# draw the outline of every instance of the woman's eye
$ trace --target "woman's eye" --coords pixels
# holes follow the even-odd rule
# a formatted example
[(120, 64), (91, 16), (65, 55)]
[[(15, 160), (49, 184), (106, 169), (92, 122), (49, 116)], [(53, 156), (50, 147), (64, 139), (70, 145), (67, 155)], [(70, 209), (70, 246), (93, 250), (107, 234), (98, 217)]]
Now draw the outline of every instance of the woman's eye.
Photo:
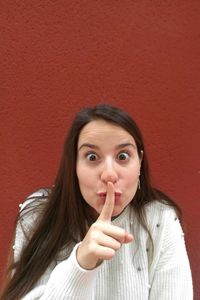
[(97, 156), (95, 153), (90, 153), (86, 155), (87, 160), (92, 161), (96, 161), (98, 157)]
[(127, 160), (129, 158), (129, 154), (126, 152), (122, 152), (118, 154), (118, 159), (121, 160)]

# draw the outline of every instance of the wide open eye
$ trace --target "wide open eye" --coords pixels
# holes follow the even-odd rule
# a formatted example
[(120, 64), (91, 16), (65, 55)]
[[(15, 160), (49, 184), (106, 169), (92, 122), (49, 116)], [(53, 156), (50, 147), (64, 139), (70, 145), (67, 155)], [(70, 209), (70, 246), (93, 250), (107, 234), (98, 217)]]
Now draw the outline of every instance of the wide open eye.
[(118, 160), (123, 161), (128, 160), (130, 156), (129, 153), (122, 151), (124, 152), (120, 152), (117, 157)]
[(96, 161), (98, 158), (97, 154), (93, 153), (90, 153), (86, 154), (86, 159), (89, 161)]

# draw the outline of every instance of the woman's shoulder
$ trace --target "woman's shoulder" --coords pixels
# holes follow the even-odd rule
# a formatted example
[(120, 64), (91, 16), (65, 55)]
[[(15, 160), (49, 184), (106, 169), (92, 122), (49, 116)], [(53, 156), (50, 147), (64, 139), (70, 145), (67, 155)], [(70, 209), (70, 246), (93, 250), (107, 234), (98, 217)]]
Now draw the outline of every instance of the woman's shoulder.
[(44, 207), (49, 197), (49, 196), (51, 189), (49, 188), (41, 188), (32, 193), (27, 197), (25, 199), (21, 204), (19, 204), (20, 209), (19, 212), (19, 216), (21, 217), (28, 213), (38, 214), (42, 207)]
[(28, 196), (20, 206), (20, 210), (17, 218), (15, 234), (15, 243), (13, 247), (14, 251), (14, 258), (16, 262), (19, 258), (22, 250), (30, 239), (34, 232), (37, 226), (41, 216), (46, 203), (47, 203), (49, 192), (49, 190), (45, 188), (41, 188)]
[(25, 232), (27, 232), (32, 231), (33, 227), (34, 229), (43, 211), (49, 198), (50, 190), (49, 188), (40, 188), (34, 192), (29, 195), (24, 201), (24, 202), (20, 204), (20, 208), (19, 213), (17, 220), (18, 228), (22, 227)]
[(149, 202), (145, 207), (145, 212), (147, 220), (147, 221), (149, 224), (153, 224), (159, 227), (159, 224), (170, 218), (170, 219), (177, 220), (177, 216), (175, 208), (171, 205), (165, 200), (164, 199), (162, 200), (157, 200)]
[(20, 212), (24, 211), (26, 209), (36, 207), (41, 203), (45, 203), (49, 196), (49, 194), (51, 190), (50, 188), (41, 188), (32, 193), (27, 197), (25, 198), (24, 202), (19, 205), (20, 209)]
[(158, 212), (160, 213), (172, 211), (170, 212), (174, 211), (175, 213), (175, 209), (167, 200), (163, 199), (160, 199), (162, 200), (156, 200), (148, 202), (145, 207), (146, 211), (150, 213)]

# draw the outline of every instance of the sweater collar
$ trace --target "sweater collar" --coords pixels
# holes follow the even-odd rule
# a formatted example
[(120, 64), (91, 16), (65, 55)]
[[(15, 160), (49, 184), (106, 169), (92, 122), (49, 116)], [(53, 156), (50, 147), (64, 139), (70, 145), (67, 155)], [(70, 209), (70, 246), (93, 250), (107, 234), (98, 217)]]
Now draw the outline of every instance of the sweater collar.
[(130, 205), (131, 204), (127, 205), (120, 215), (118, 216), (113, 220), (112, 219), (112, 224), (115, 225), (119, 226), (124, 222), (129, 220), (130, 218), (130, 212), (131, 208)]

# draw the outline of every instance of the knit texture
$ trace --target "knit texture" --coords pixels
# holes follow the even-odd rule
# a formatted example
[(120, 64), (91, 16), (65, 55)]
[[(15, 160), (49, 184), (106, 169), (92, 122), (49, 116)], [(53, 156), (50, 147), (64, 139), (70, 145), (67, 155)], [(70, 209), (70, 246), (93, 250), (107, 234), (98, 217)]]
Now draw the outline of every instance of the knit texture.
[[(76, 259), (76, 250), (79, 244), (75, 245), (72, 249), (65, 249), (70, 253), (68, 258), (62, 260), (62, 253), (50, 265), (34, 287), (22, 300), (62, 300), (66, 299), (71, 300), (141, 300), (193, 300), (192, 280), (189, 262), (185, 246), (184, 235), (181, 227), (173, 208), (156, 201), (146, 205), (146, 212), (147, 220), (153, 240), (154, 245), (153, 249), (147, 233), (138, 223), (136, 215), (130, 205), (112, 223), (123, 228), (134, 235), (134, 239), (131, 243), (123, 245), (117, 252), (112, 260), (105, 261), (99, 266), (93, 270), (85, 270), (80, 267)], [(18, 260), (23, 247), (27, 241), (19, 223), (16, 232), (16, 236), (14, 248), (14, 254), (15, 260)], [(30, 215), (24, 220), (27, 230), (33, 225), (37, 215)], [(41, 194), (40, 190), (36, 195)], [(26, 201), (22, 208), (26, 205)]]

